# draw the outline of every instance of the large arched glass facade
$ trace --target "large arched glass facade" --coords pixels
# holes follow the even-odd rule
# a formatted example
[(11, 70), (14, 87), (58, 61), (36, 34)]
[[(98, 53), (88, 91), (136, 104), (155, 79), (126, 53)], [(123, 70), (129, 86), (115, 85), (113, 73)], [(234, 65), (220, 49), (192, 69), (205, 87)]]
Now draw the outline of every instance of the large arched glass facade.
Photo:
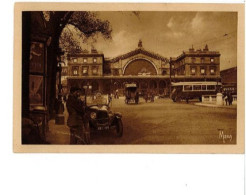
[(153, 64), (150, 62), (144, 59), (138, 59), (131, 61), (126, 67), (124, 73), (124, 75), (157, 75), (157, 72)]

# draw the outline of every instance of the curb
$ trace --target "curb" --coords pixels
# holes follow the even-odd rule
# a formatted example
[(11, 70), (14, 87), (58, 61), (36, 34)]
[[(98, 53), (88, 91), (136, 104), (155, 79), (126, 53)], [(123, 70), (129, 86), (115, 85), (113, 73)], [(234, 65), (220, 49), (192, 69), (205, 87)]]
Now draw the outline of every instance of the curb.
[(210, 104), (195, 103), (194, 105), (198, 106), (207, 107), (218, 108), (233, 109), (237, 109), (237, 107), (231, 106), (221, 106)]

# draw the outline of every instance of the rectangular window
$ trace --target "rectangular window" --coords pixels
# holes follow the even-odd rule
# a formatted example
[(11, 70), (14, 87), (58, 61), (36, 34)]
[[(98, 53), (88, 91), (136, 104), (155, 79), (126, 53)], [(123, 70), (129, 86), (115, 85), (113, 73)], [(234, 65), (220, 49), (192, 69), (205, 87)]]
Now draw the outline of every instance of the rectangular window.
[(87, 63), (87, 58), (83, 58), (83, 62), (86, 63)]
[(77, 58), (74, 58), (73, 61), (75, 64), (77, 62)]
[(88, 75), (88, 66), (83, 66), (82, 69), (82, 75)]
[(195, 63), (196, 62), (196, 58), (192, 58), (192, 63)]
[(97, 75), (98, 73), (98, 67), (96, 66), (94, 67), (92, 67), (92, 73), (93, 75)]
[(197, 90), (195, 91), (200, 90), (201, 90), (201, 85), (194, 85), (193, 88), (193, 90)]
[(93, 62), (96, 63), (97, 62), (97, 58), (93, 58)]
[(210, 74), (212, 75), (216, 74), (215, 73), (216, 68), (214, 67), (210, 67)]
[(183, 66), (181, 70), (181, 74), (184, 75), (185, 75), (185, 67)]
[(203, 67), (200, 68), (200, 73), (203, 75), (207, 74), (206, 73), (205, 68)]
[(206, 90), (206, 85), (202, 85), (202, 90)]
[(202, 59), (201, 57), (201, 63), (203, 64), (205, 62), (203, 57)]
[(213, 92), (215, 89), (215, 85), (207, 85), (207, 90), (210, 91), (212, 90)]
[(79, 75), (78, 74), (78, 69), (80, 69), (76, 66), (75, 66), (73, 67), (72, 68), (72, 72), (73, 76)]
[(194, 75), (196, 74), (196, 68), (195, 67), (191, 67), (191, 74)]
[(192, 90), (192, 85), (184, 85), (184, 90), (187, 91)]

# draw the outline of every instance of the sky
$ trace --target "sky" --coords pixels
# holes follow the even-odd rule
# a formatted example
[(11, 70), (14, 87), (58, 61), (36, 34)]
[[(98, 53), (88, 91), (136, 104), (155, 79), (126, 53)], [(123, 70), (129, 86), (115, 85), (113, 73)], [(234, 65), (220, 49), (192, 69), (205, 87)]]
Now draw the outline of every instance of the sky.
[(111, 58), (131, 51), (137, 48), (139, 39), (141, 39), (145, 50), (151, 51), (159, 54), (167, 58), (180, 56), (184, 50), (186, 51), (193, 46), (196, 49), (203, 49), (207, 43), (210, 51), (218, 51), (221, 53), (220, 64), (221, 70), (237, 66), (237, 14), (232, 12), (149, 12), (116, 12), (97, 12), (97, 17), (103, 20), (108, 20), (112, 28), (112, 40), (105, 40), (98, 34), (96, 38), (97, 42), (88, 41), (87, 44), (82, 46), (88, 50), (92, 44), (98, 51), (103, 52), (105, 57)]

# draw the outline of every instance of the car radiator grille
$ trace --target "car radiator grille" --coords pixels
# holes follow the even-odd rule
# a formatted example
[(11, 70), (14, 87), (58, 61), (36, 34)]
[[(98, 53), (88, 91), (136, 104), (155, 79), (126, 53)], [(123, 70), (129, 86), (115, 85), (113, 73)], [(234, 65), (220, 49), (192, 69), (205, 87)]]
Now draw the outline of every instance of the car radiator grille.
[(108, 124), (108, 113), (106, 112), (98, 112), (97, 115), (97, 120), (99, 124)]

